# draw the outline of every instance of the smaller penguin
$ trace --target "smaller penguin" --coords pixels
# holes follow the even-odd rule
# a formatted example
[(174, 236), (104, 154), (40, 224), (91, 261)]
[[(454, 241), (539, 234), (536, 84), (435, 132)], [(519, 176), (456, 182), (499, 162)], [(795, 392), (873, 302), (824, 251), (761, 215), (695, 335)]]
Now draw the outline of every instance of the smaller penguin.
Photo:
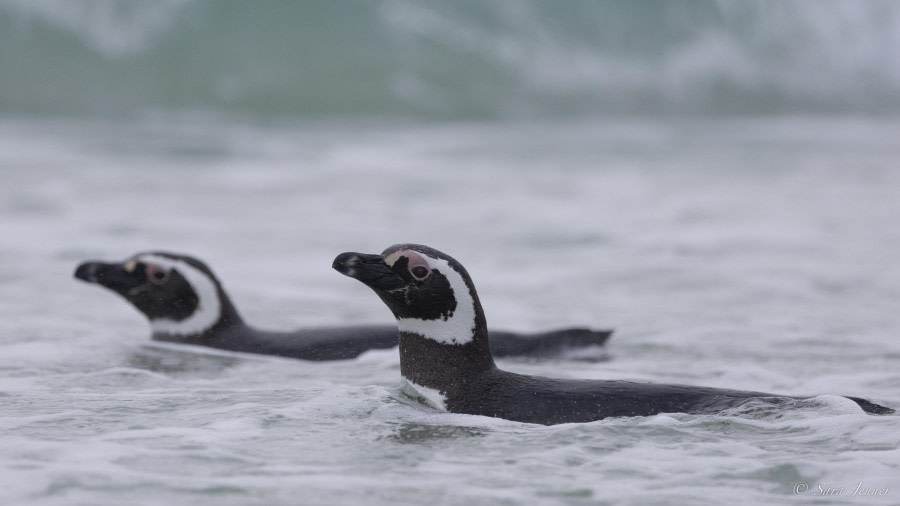
[[(340, 326), (302, 329), (292, 332), (261, 331), (244, 323), (216, 276), (203, 262), (190, 256), (163, 252), (139, 253), (121, 263), (91, 261), (80, 264), (73, 275), (78, 279), (102, 286), (122, 296), (149, 319), (154, 340), (206, 346), (226, 350), (320, 361), (353, 358), (368, 350), (390, 348), (397, 345), (398, 330), (395, 326), (385, 325)], [(542, 333), (526, 334), (498, 331), (491, 334), (495, 342), (493, 352), (499, 356), (548, 356), (565, 349), (603, 345), (612, 332), (580, 328), (566, 328)]]
[[(390, 246), (380, 255), (346, 252), (336, 257), (332, 268), (369, 286), (391, 310), (398, 323), (401, 373), (405, 385), (430, 405), (454, 413), (473, 414), (546, 425), (594, 421), (609, 417), (646, 416), (664, 413), (713, 414), (760, 398), (779, 403), (800, 398), (766, 393), (691, 386), (613, 381), (555, 379), (517, 374), (497, 369), (492, 356), (485, 316), (472, 280), (462, 265), (451, 257), (430, 247), (412, 244)], [(894, 410), (859, 398), (849, 397), (869, 414), (891, 414)]]

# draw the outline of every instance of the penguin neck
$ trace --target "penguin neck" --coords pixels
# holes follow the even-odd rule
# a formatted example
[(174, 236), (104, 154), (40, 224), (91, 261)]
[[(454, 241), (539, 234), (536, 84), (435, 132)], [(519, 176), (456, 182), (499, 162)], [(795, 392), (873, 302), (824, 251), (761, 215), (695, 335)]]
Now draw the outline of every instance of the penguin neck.
[(473, 378), (485, 372), (496, 368), (490, 349), (486, 321), (482, 310), (476, 298), (475, 306), (475, 323), (468, 335), (460, 335), (458, 341), (465, 344), (449, 344), (406, 330), (401, 330), (399, 334), (399, 343), (401, 374), (405, 380), (416, 385), (436, 390), (446, 395), (464, 386), (467, 378)]
[(177, 328), (170, 332), (171, 324), (164, 330), (160, 330), (151, 322), (153, 340), (191, 344), (208, 345), (214, 343), (218, 336), (238, 330), (249, 329), (241, 317), (231, 300), (222, 288), (218, 287), (217, 292), (219, 303), (219, 318), (209, 326), (199, 331), (183, 332), (178, 332)]

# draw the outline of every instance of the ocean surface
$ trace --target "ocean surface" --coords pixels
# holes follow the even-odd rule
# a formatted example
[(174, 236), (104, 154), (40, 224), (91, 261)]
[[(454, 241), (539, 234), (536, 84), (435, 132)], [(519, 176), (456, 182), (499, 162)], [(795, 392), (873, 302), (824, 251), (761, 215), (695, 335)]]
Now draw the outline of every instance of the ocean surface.
[[(666, 118), (423, 123), (414, 121), (294, 120), (152, 115), (139, 120), (20, 117), (7, 114), (0, 119), (0, 503), (5, 505), (296, 504), (625, 504), (900, 504), (900, 416), (868, 417), (838, 394), (857, 395), (900, 409), (900, 120), (812, 115), (702, 119)], [(314, 363), (151, 343), (147, 321), (117, 296), (71, 278), (78, 261), (122, 258), (150, 248), (190, 253), (210, 262), (248, 322), (271, 329), (391, 321), (388, 310), (366, 287), (331, 270), (332, 258), (344, 251), (378, 252), (399, 241), (434, 245), (463, 262), (475, 280), (491, 326), (528, 331), (569, 324), (617, 329), (608, 347), (542, 361), (502, 360), (505, 369), (546, 376), (671, 382), (818, 396), (787, 410), (755, 405), (714, 416), (674, 414), (547, 427), (433, 411), (401, 395), (397, 350), (374, 351), (350, 361)]]

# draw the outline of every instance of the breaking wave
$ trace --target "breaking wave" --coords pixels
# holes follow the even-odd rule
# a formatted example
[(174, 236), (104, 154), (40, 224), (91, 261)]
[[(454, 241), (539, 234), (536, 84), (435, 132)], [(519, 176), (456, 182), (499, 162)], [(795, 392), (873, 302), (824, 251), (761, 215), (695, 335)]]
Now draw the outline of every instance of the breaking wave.
[(612, 114), (729, 114), (808, 113), (893, 114), (900, 111), (900, 3), (887, 0), (746, 1), (672, 0), (542, 2), (537, 0), (420, 2), (401, 0), (323, 2), (211, 0), (0, 0), (0, 112), (117, 115), (159, 110), (190, 110), (272, 116), (385, 116), (449, 119), (481, 119)]

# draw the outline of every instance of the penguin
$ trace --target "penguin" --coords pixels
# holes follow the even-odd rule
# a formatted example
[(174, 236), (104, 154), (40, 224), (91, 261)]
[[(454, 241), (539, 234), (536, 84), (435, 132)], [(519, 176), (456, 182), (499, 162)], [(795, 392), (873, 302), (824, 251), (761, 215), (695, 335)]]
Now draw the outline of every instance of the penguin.
[[(454, 413), (480, 415), (543, 425), (588, 422), (613, 417), (648, 416), (663, 413), (716, 414), (758, 398), (778, 405), (801, 398), (765, 393), (682, 385), (615, 381), (555, 379), (518, 374), (498, 369), (493, 359), (485, 316), (472, 280), (462, 265), (450, 256), (427, 246), (411, 244), (389, 246), (381, 255), (348, 252), (338, 255), (332, 264), (334, 269), (369, 286), (389, 308), (397, 320), (403, 389), (431, 406)], [(859, 398), (849, 397), (869, 414), (891, 414), (894, 410)]]
[[(398, 329), (391, 325), (370, 325), (306, 328), (291, 332), (279, 332), (256, 329), (245, 323), (214, 273), (204, 262), (187, 255), (156, 251), (137, 254), (120, 263), (90, 261), (80, 264), (74, 272), (75, 278), (104, 287), (120, 295), (146, 316), (150, 323), (153, 340), (205, 346), (226, 350), (318, 361), (348, 359), (356, 357), (368, 350), (392, 348), (397, 345)], [(602, 345), (609, 338), (611, 331), (576, 328), (566, 328), (541, 333), (527, 334), (500, 331), (492, 332), (496, 356), (548, 356), (566, 349)]]

